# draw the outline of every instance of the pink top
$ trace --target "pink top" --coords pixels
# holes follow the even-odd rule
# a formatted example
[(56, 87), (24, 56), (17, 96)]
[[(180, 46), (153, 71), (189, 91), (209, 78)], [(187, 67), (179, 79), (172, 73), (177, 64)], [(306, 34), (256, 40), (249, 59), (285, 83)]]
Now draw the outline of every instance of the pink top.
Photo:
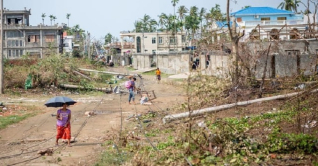
[(61, 118), (62, 116), (62, 120), (59, 120), (58, 118), (57, 122), (57, 126), (65, 126), (67, 123), (69, 115), (71, 112), (68, 108), (66, 111), (62, 111), (60, 108), (57, 112), (57, 116), (59, 114)]

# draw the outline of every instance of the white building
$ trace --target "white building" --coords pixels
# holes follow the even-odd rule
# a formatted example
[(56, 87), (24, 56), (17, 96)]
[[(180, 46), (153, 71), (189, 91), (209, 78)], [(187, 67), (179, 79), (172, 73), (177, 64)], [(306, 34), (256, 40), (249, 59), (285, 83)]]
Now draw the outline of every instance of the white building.
[(63, 39), (63, 48), (65, 53), (71, 53), (73, 50), (73, 41), (74, 37), (72, 36), (65, 36)]
[(173, 51), (180, 51), (184, 50), (188, 43), (186, 43), (186, 39), (185, 32), (181, 33), (182, 32), (178, 32), (176, 35), (172, 35), (171, 32), (148, 32), (144, 33), (126, 32), (122, 32), (120, 33), (121, 41), (121, 50), (122, 54), (131, 53), (156, 54), (154, 53), (165, 53)]

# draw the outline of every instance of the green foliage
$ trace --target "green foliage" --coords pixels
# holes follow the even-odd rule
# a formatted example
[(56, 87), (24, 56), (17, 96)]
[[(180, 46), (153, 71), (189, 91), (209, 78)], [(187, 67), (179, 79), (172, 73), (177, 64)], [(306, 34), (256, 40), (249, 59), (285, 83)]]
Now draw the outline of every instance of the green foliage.
[(107, 33), (107, 35), (105, 35), (104, 39), (105, 37), (105, 44), (109, 44), (112, 43), (113, 35), (109, 33)]
[(20, 122), (21, 121), (27, 118), (36, 115), (34, 114), (27, 114), (23, 115), (12, 115), (4, 117), (1, 117), (0, 120), (0, 129), (4, 129), (5, 128), (9, 125)]
[(316, 146), (318, 143), (318, 139), (311, 135), (305, 134), (296, 134), (292, 133), (290, 134), (278, 132), (280, 131), (278, 129), (271, 134), (269, 136), (267, 144), (268, 147), (270, 152), (283, 153), (287, 153), (292, 151), (295, 152), (309, 154), (316, 152), (317, 152), (317, 148)]
[(132, 154), (124, 152), (119, 153), (114, 149), (110, 150), (106, 150), (105, 153), (104, 151), (101, 157), (97, 163), (95, 163), (95, 166), (114, 166), (121, 165), (130, 159), (131, 159), (132, 155)]
[(82, 79), (79, 84), (81, 84), (79, 85), (85, 88), (83, 89), (90, 90), (95, 87), (93, 85), (93, 84), (88, 81), (84, 79)]

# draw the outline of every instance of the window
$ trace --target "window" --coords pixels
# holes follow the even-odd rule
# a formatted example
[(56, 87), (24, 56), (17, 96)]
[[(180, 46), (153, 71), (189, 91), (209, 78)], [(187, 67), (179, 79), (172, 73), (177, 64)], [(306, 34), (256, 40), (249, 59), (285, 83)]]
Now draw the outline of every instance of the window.
[(170, 44), (175, 44), (175, 37), (170, 37)]
[(158, 43), (161, 44), (163, 43), (163, 37), (159, 37), (158, 41), (159, 39)]
[(16, 54), (15, 50), (12, 50), (12, 57), (15, 57), (16, 56), (15, 52)]
[(36, 43), (40, 41), (40, 36), (38, 35), (29, 35), (28, 38), (28, 42), (32, 43)]
[(16, 56), (19, 57), (20, 56), (19, 51), (20, 50), (16, 50)]
[(264, 18), (261, 18), (262, 24), (269, 25), (270, 23), (270, 18), (268, 17)]
[(55, 36), (53, 35), (46, 35), (45, 38), (45, 42), (54, 42)]
[(23, 54), (23, 50), (20, 50), (20, 56), (24, 55)]
[(186, 38), (185, 35), (182, 35), (182, 43), (185, 43), (186, 42)]
[(242, 18), (237, 18), (237, 22), (242, 22)]
[(20, 45), (22, 48), (23, 44), (23, 41), (21, 39), (20, 41)]
[(277, 17), (277, 20), (287, 20), (287, 18), (285, 17)]
[(9, 38), (12, 38), (23, 37), (23, 33), (19, 31), (8, 31), (6, 35), (8, 39)]
[(270, 21), (270, 18), (268, 17), (264, 18), (266, 17), (262, 18), (261, 17), (261, 21)]
[(8, 56), (11, 57), (12, 55), (11, 54), (11, 50), (8, 50)]
[(11, 45), (11, 41), (9, 39), (7, 42), (7, 47), (10, 47)]
[(155, 44), (156, 42), (156, 37), (152, 37), (152, 44)]

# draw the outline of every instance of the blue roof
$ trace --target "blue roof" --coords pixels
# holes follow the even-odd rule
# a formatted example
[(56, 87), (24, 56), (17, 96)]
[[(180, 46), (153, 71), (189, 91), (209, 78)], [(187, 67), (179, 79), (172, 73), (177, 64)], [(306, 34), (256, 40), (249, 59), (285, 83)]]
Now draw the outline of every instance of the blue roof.
[[(228, 22), (226, 21), (222, 22), (220, 21), (216, 21), (216, 25), (220, 28), (224, 27), (228, 27), (228, 24), (227, 26)], [(230, 28), (232, 25), (232, 21), (230, 21)], [(238, 27), (238, 25), (236, 22), (236, 27)]]
[(243, 9), (236, 12), (231, 13), (231, 15), (237, 16), (238, 15), (260, 15), (277, 14), (293, 14), (295, 13), (291, 11), (278, 9), (270, 7), (250, 7)]

